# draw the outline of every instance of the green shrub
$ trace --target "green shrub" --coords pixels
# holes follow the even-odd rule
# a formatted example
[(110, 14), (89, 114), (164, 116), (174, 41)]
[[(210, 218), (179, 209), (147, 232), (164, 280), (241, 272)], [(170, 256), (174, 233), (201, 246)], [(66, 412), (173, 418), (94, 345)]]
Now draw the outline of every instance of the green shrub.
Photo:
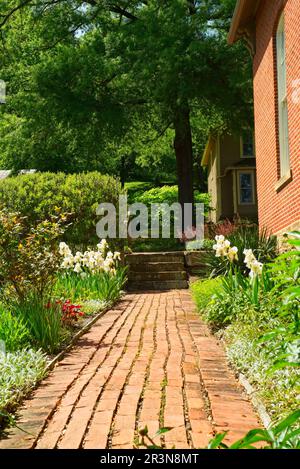
[(200, 312), (203, 311), (212, 300), (213, 296), (222, 288), (222, 283), (221, 278), (214, 278), (210, 279), (203, 280), (201, 279), (191, 284), (191, 288), (194, 299), (198, 309)]
[(129, 247), (135, 252), (160, 252), (175, 251), (179, 251), (184, 250), (185, 247), (183, 243), (181, 243), (179, 239), (170, 237), (172, 238), (157, 238), (159, 239), (149, 238), (147, 239), (143, 238), (131, 240)]
[[(168, 212), (166, 219), (164, 216), (163, 209), (160, 215), (160, 232), (158, 238), (143, 238), (131, 240), (129, 247), (136, 252), (148, 251), (149, 252), (168, 251), (181, 250), (185, 248), (183, 243), (178, 238), (178, 233), (174, 233), (174, 214)], [(154, 187), (149, 190), (138, 190), (134, 192), (134, 198), (131, 193), (130, 202), (136, 202), (145, 204), (148, 208), (148, 212), (150, 216), (150, 208), (151, 204), (164, 204), (171, 205), (178, 202), (178, 187), (166, 185), (161, 187)], [(205, 214), (208, 214), (210, 198), (208, 194), (201, 194), (197, 191), (195, 194), (195, 202), (204, 203), (204, 210)], [(170, 222), (170, 237), (165, 238), (161, 238), (162, 228), (164, 221)]]
[[(148, 206), (154, 203), (163, 203), (172, 204), (178, 201), (178, 186), (163, 186), (161, 187), (155, 187), (147, 191), (145, 191), (140, 195), (138, 197), (135, 201), (138, 202), (143, 203)], [(205, 207), (205, 212), (207, 215), (209, 208), (210, 198), (209, 194), (205, 193), (202, 194), (198, 192), (195, 192), (195, 202), (200, 203), (204, 203)]]
[(149, 190), (156, 186), (155, 185), (155, 184), (150, 182), (136, 181), (132, 181), (134, 182), (129, 182), (125, 183), (125, 189), (127, 193), (129, 203), (133, 203), (140, 199), (144, 192)]
[(280, 320), (279, 326), (268, 332), (262, 339), (266, 341), (266, 345), (276, 350), (276, 358), (273, 365), (273, 369), (275, 370), (287, 367), (291, 367), (300, 368), (300, 232), (295, 232), (291, 235), (296, 236), (297, 240), (291, 240), (288, 242), (299, 250), (287, 252), (279, 256), (269, 267), (274, 283), (273, 295), (274, 299), (277, 303), (278, 316)]
[(13, 288), (15, 293), (21, 301), (25, 298), (29, 290), (33, 290), (37, 294), (43, 295), (43, 292), (49, 288), (54, 280), (59, 264), (58, 239), (63, 233), (60, 220), (57, 221), (49, 220), (37, 222), (31, 226), (27, 225), (28, 220), (20, 215), (20, 213), (10, 212), (3, 208), (0, 212), (0, 277), (2, 284)]
[(43, 378), (45, 373), (46, 359), (45, 355), (39, 350), (24, 349), (20, 351), (6, 354), (0, 353), (0, 412), (12, 410), (19, 401), (25, 395)]
[(14, 352), (27, 346), (30, 342), (30, 337), (28, 329), (22, 319), (15, 316), (4, 305), (0, 304), (0, 341), (3, 341), (5, 345), (5, 349), (10, 352)]
[(37, 221), (49, 219), (56, 214), (59, 207), (60, 212), (70, 214), (70, 220), (72, 224), (67, 230), (64, 236), (64, 240), (74, 245), (88, 245), (98, 240), (96, 233), (96, 224), (98, 220), (96, 213), (97, 206), (103, 202), (110, 202), (118, 207), (118, 197), (121, 191), (121, 186), (117, 180), (109, 176), (104, 176), (97, 172), (91, 172), (81, 174), (67, 175), (63, 173), (38, 173), (11, 177), (0, 182), (0, 205), (3, 205), (13, 212), (20, 212), (22, 216), (26, 216), (28, 225), (35, 225)]

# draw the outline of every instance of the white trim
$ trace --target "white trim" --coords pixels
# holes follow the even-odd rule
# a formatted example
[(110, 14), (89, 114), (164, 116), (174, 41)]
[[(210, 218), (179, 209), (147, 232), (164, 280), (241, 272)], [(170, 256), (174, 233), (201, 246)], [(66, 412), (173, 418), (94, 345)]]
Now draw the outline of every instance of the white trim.
[(237, 171), (235, 170), (232, 171), (233, 183), (233, 200), (234, 210), (234, 214), (237, 214), (238, 212), (237, 192)]
[[(241, 206), (250, 206), (255, 205), (255, 190), (254, 171), (252, 170), (239, 170), (238, 169), (237, 174), (238, 196), (238, 204)], [(242, 174), (250, 174), (251, 178), (252, 194), (252, 198), (251, 202), (242, 202), (241, 199), (241, 182), (240, 178)]]
[(277, 78), (278, 104), (278, 122), (279, 136), (280, 158), (280, 179), (286, 176), (290, 173), (289, 139), (289, 133), (287, 91), (286, 66), (285, 30), (285, 20), (284, 13), (282, 13), (278, 25), (276, 35), (276, 56)]
[(217, 221), (218, 221), (222, 213), (222, 192), (220, 175), (221, 173), (221, 161), (220, 146), (221, 148), (220, 141), (220, 136), (218, 135), (215, 148), (216, 154), (217, 174), (217, 202), (216, 213)]

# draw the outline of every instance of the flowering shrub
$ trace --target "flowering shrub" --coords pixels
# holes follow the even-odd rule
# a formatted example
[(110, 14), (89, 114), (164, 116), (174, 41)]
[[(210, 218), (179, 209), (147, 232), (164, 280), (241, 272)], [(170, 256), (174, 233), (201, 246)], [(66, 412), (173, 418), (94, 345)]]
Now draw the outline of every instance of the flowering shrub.
[(2, 209), (0, 212), (0, 278), (3, 286), (12, 287), (14, 291), (20, 299), (24, 298), (29, 290), (33, 290), (41, 296), (53, 284), (59, 265), (59, 255), (57, 247), (57, 241), (64, 231), (63, 224), (66, 220), (64, 216), (47, 221), (40, 222), (30, 228), (27, 227), (26, 219), (19, 214)]
[(121, 268), (119, 264), (121, 257), (119, 252), (114, 252), (110, 251), (106, 240), (102, 240), (97, 246), (97, 250), (93, 250), (89, 249), (82, 253), (78, 251), (74, 254), (66, 243), (61, 242), (59, 248), (62, 259), (60, 267), (62, 273), (58, 277), (55, 287), (55, 295), (59, 298), (72, 298), (73, 301), (98, 300), (110, 303), (117, 300), (120, 296), (123, 287), (126, 281), (126, 268)]
[[(229, 359), (241, 373), (245, 373), (274, 419), (284, 417), (299, 407), (300, 322), (300, 233), (291, 233), (295, 239), (289, 241), (294, 249), (282, 254), (270, 262), (262, 262), (258, 251), (244, 244), (241, 248), (232, 244), (224, 235), (217, 235), (213, 251), (216, 260), (221, 260), (226, 267), (224, 276), (214, 277), (209, 280), (210, 298), (203, 299), (202, 289), (206, 289), (206, 281), (199, 281), (192, 285), (197, 304), (203, 316), (225, 341)], [(243, 269), (239, 268), (242, 262)]]
[[(240, 255), (235, 257), (235, 264), (242, 273), (248, 275), (249, 271), (241, 254), (247, 249), (251, 249), (255, 257), (259, 262), (266, 263), (270, 262), (278, 255), (277, 244), (277, 239), (273, 236), (269, 236), (266, 230), (259, 230), (257, 225), (247, 225), (243, 224), (236, 227), (236, 229), (228, 234), (218, 233), (215, 239), (226, 239), (227, 243), (236, 248)], [(230, 263), (227, 262), (228, 260), (227, 256), (221, 255), (216, 257), (214, 249), (206, 254), (206, 264), (208, 269), (214, 276), (226, 274), (230, 268)], [(219, 245), (222, 247), (227, 247)], [(234, 252), (232, 254), (234, 257)]]
[[(238, 251), (237, 246), (231, 247), (231, 242), (222, 235), (217, 235), (215, 239), (216, 239), (216, 244), (212, 247), (216, 252), (216, 257), (222, 257), (228, 259), (229, 262), (232, 263), (239, 260)], [(261, 275), (263, 270), (263, 263), (258, 261), (253, 253), (252, 249), (244, 249), (243, 253), (245, 257), (244, 262), (249, 270), (250, 271), (249, 276), (253, 278), (258, 275)]]
[(63, 259), (61, 264), (61, 268), (67, 271), (72, 271), (78, 274), (95, 274), (101, 272), (107, 272), (114, 275), (116, 271), (117, 262), (121, 259), (119, 252), (111, 252), (105, 239), (103, 239), (97, 246), (97, 251), (88, 250), (83, 253), (78, 251), (73, 255), (71, 250), (67, 244), (62, 241), (59, 246), (59, 251)]
[(216, 257), (226, 257), (231, 262), (238, 260), (238, 248), (234, 246), (235, 247), (231, 247), (231, 242), (228, 240), (222, 235), (216, 235), (215, 239), (217, 243), (213, 246), (213, 250), (217, 251), (216, 252)]
[(250, 271), (250, 274), (249, 274), (251, 278), (255, 277), (257, 275), (261, 275), (263, 270), (263, 263), (259, 262), (254, 255), (252, 249), (245, 249), (244, 251), (245, 259), (244, 261), (247, 267)]
[(78, 305), (72, 304), (71, 300), (56, 300), (55, 304), (55, 305), (50, 301), (46, 304), (46, 308), (49, 309), (53, 308), (56, 305), (59, 305), (61, 309), (61, 315), (62, 323), (66, 325), (71, 325), (75, 322), (77, 322), (79, 318), (84, 316), (85, 313), (81, 310), (81, 305)]

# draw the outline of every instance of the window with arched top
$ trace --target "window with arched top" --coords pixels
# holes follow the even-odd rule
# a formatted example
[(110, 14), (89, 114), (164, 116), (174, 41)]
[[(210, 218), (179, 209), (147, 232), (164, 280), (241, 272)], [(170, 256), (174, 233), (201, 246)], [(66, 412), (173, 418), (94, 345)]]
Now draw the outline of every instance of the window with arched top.
[(280, 176), (283, 177), (290, 175), (289, 141), (288, 116), (287, 89), (286, 68), (286, 58), (285, 35), (285, 23), (284, 12), (280, 18), (277, 29), (276, 36), (276, 47), (277, 69), (278, 104), (278, 123), (279, 137), (280, 159)]

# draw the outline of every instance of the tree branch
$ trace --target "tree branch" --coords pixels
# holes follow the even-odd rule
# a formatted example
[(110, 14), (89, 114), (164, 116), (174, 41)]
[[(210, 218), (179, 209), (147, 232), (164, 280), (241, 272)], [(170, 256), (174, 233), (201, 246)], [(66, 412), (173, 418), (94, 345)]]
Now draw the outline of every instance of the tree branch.
[(17, 5), (12, 9), (5, 15), (0, 15), (4, 18), (0, 23), (0, 28), (4, 26), (13, 14), (24, 7), (30, 4), (34, 0), (23, 0), (22, 2)]
[[(16, 12), (31, 4), (33, 4), (34, 0), (23, 0), (19, 3), (6, 14), (4, 15), (0, 15), (3, 18), (0, 22), (0, 30)], [(119, 14), (124, 17), (133, 21), (138, 19), (137, 16), (130, 12), (126, 9), (114, 3), (110, 3), (107, 7), (110, 12)], [(99, 7), (99, 0), (82, 0), (82, 3), (88, 4), (92, 6)], [(47, 6), (48, 6), (60, 3), (66, 0), (50, 0), (47, 2)]]
[(112, 12), (120, 14), (122, 16), (126, 17), (126, 18), (134, 21), (138, 19), (136, 16), (124, 9), (118, 5), (114, 4), (112, 4), (108, 7), (111, 12)]

